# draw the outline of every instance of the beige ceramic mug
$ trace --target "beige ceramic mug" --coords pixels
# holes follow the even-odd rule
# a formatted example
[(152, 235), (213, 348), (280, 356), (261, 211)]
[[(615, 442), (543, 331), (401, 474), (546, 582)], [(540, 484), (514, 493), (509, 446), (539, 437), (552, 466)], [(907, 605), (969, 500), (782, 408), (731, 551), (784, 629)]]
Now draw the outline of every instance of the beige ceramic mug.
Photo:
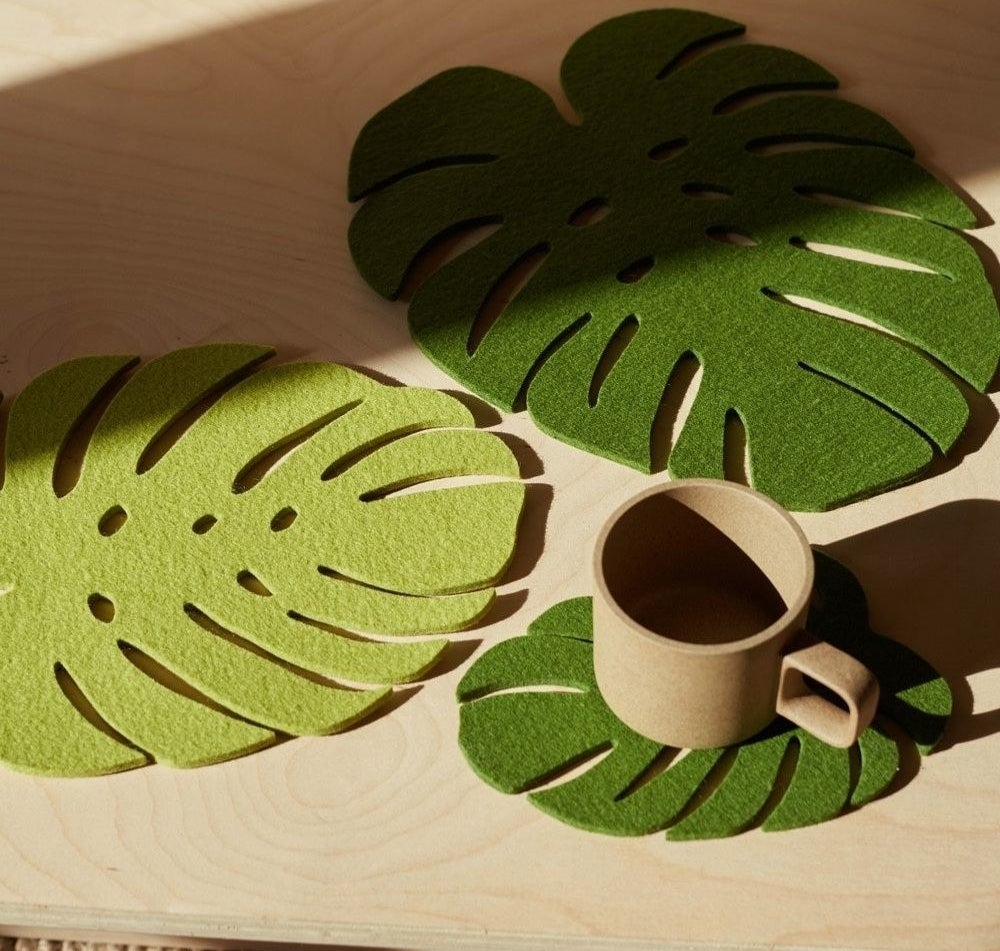
[(694, 478), (657, 485), (632, 498), (613, 513), (600, 531), (594, 551), (594, 664), (597, 683), (606, 702), (621, 720), (641, 734), (665, 744), (685, 748), (726, 746), (756, 734), (780, 714), (829, 744), (849, 747), (873, 718), (879, 695), (876, 677), (855, 658), (806, 634), (805, 624), (814, 583), (814, 556), (800, 528), (788, 513), (764, 495), (734, 483)]

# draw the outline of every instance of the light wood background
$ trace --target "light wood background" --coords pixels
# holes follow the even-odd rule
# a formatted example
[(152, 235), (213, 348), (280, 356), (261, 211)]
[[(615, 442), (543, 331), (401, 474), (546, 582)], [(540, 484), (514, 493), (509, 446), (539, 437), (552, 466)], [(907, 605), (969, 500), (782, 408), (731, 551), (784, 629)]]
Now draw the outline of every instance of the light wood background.
[[(994, 396), (978, 401), (958, 455), (919, 483), (831, 514), (801, 518), (807, 534), (856, 569), (870, 595), (875, 628), (917, 647), (952, 679), (958, 708), (946, 744), (890, 795), (832, 823), (786, 834), (750, 832), (730, 841), (672, 844), (659, 836), (622, 840), (574, 831), (478, 781), (457, 751), (454, 690), (468, 654), (387, 715), (344, 736), (294, 741), (230, 764), (183, 773), (156, 766), (97, 780), (46, 781), (0, 771), (0, 930), (10, 934), (112, 932), (236, 942), (281, 940), (400, 947), (724, 947), (1000, 949), (1000, 434)], [(478, 62), (520, 73), (555, 93), (559, 59), (572, 38), (603, 18), (639, 5), (631, 0), (420, 0), (88, 0), (0, 0), (0, 387), (10, 395), (46, 366), (85, 353), (132, 351), (148, 356), (203, 340), (273, 342), (284, 358), (317, 357), (367, 366), (405, 383), (457, 388), (410, 344), (402, 307), (379, 300), (355, 275), (346, 247), (345, 172), (351, 142), (367, 116), (414, 84), (447, 66)], [(921, 160), (973, 197), (989, 219), (1000, 215), (1000, 13), (995, 1), (763, 0), (754, 3), (685, 1), (748, 22), (751, 38), (811, 54), (841, 78), (844, 94), (890, 117), (915, 142)], [(557, 600), (586, 592), (589, 542), (606, 512), (648, 479), (545, 438), (525, 417), (506, 417), (495, 428), (516, 440), (532, 485), (523, 547), (493, 622), (470, 636), (485, 646), (523, 631), (528, 621)], [(996, 254), (1000, 228), (989, 224), (977, 238)]]

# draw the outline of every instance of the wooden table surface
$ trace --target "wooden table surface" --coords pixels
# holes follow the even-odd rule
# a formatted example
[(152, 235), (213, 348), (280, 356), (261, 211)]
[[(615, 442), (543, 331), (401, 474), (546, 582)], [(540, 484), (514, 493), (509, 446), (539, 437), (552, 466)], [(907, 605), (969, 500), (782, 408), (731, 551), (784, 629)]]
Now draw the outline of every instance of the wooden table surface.
[[(470, 651), (386, 716), (342, 736), (295, 740), (230, 764), (183, 772), (155, 766), (108, 778), (54, 781), (0, 772), (0, 932), (54, 934), (86, 931), (406, 947), (715, 947), (1000, 949), (1000, 434), (994, 396), (979, 400), (956, 456), (918, 483), (829, 514), (801, 517), (806, 533), (856, 570), (870, 595), (875, 629), (917, 647), (951, 679), (958, 707), (944, 747), (893, 793), (835, 822), (784, 834), (749, 833), (726, 841), (667, 843), (661, 835), (622, 840), (575, 831), (477, 780), (457, 750), (454, 690)], [(354, 136), (374, 111), (421, 80), (448, 66), (478, 62), (522, 74), (555, 93), (559, 59), (572, 38), (601, 19), (637, 6), (632, 0), (496, 0), (485, 2), (378, 0), (0, 0), (0, 385), (7, 395), (59, 360), (89, 353), (131, 351), (147, 356), (210, 339), (274, 343), (283, 358), (322, 358), (370, 367), (403, 383), (458, 388), (411, 345), (403, 307), (382, 301), (357, 277), (346, 248), (345, 168)], [(747, 22), (751, 38), (810, 54), (840, 77), (844, 94), (886, 115), (914, 141), (922, 161), (981, 205), (984, 222), (1000, 214), (1000, 10), (994, 1), (687, 2)], [(514, 438), (532, 486), (520, 553), (492, 622), (468, 636), (483, 647), (519, 633), (547, 605), (587, 591), (586, 557), (595, 528), (618, 502), (649, 479), (543, 436), (525, 416), (506, 416), (494, 428)], [(1000, 226), (986, 224), (977, 239), (997, 254)]]

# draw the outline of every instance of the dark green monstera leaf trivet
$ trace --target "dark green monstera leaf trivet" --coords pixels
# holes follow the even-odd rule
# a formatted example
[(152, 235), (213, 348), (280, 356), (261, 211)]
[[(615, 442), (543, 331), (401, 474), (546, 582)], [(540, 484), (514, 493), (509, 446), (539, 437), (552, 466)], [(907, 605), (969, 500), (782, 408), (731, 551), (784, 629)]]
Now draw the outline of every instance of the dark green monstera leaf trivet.
[[(817, 601), (807, 622), (812, 632), (861, 660), (880, 678), (879, 716), (851, 750), (832, 748), (780, 718), (760, 735), (730, 748), (681, 752), (642, 737), (623, 724), (605, 704), (593, 679), (590, 598), (579, 598), (558, 604), (531, 623), (527, 635), (499, 643), (474, 663), (458, 685), (461, 747), (476, 774), (506, 794), (522, 792), (556, 778), (555, 784), (527, 796), (536, 807), (569, 824), (613, 835), (641, 835), (664, 829), (671, 840), (714, 838), (733, 835), (756, 823), (768, 831), (792, 829), (828, 820), (883, 793), (898, 770), (902, 742), (927, 755), (940, 738), (951, 712), (951, 692), (937, 672), (910, 649), (869, 630), (865, 595), (853, 575), (841, 565), (817, 551)], [(595, 762), (585, 771), (561, 783), (557, 777), (571, 767), (591, 759)], [(883, 727), (887, 717), (905, 736), (897, 742)]]
[[(439, 74), (383, 109), (361, 131), (351, 157), (349, 198), (365, 199), (349, 229), (350, 248), (363, 278), (384, 297), (396, 298), (421, 254), (440, 239), (491, 223), (497, 229), (417, 285), (408, 312), (413, 337), (430, 358), (469, 388), (507, 410), (525, 405), (542, 430), (575, 445), (646, 471), (664, 465), (652, 434), (668, 426), (695, 359), (704, 370), (696, 400), (666, 463), (672, 476), (725, 477), (725, 427), (736, 420), (746, 429), (751, 483), (790, 509), (819, 511), (909, 480), (954, 444), (969, 416), (965, 399), (936, 360), (981, 391), (994, 375), (1000, 350), (998, 307), (973, 247), (955, 229), (972, 228), (976, 219), (961, 199), (913, 160), (911, 144), (889, 122), (856, 104), (816, 91), (836, 88), (836, 78), (815, 63), (786, 49), (717, 43), (743, 31), (741, 24), (699, 12), (657, 9), (605, 21), (575, 42), (561, 65), (562, 84), (580, 124), (564, 120), (547, 94), (526, 80), (489, 68), (457, 68)], [(816, 305), (853, 312), (880, 329), (822, 313)], [(844, 248), (870, 253), (866, 263), (844, 257)]]
[[(477, 430), (470, 411), (452, 396), (432, 390), (388, 386), (332, 363), (294, 363), (258, 368), (273, 351), (249, 345), (213, 345), (177, 351), (137, 368), (129, 356), (87, 357), (58, 366), (32, 381), (13, 401), (7, 424), (0, 511), (3, 545), (0, 554), (0, 762), (25, 771), (53, 775), (95, 775), (156, 761), (173, 766), (196, 766), (249, 752), (286, 735), (329, 733), (354, 724), (389, 697), (392, 685), (418, 679), (437, 662), (448, 640), (410, 637), (469, 628), (491, 607), (496, 581), (510, 562), (525, 491), (514, 455), (498, 436)], [(497, 477), (448, 487), (422, 484), (446, 476)]]

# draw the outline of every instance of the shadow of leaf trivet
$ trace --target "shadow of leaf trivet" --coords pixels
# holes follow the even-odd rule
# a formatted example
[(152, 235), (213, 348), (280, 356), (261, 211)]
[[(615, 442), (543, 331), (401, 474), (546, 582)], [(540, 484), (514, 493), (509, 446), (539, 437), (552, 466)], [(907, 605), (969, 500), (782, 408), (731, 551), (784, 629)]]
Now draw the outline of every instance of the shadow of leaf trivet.
[[(533, 805), (568, 824), (613, 835), (641, 835), (664, 829), (670, 840), (714, 838), (733, 835), (756, 823), (768, 831), (791, 829), (826, 821), (883, 793), (898, 772), (902, 745), (928, 754), (941, 736), (951, 712), (951, 691), (937, 672), (911, 649), (869, 630), (865, 595), (854, 576), (836, 561), (816, 551), (816, 600), (807, 625), (814, 634), (861, 660), (880, 679), (879, 717), (851, 749), (834, 748), (780, 718), (759, 735), (729, 748), (685, 751), (663, 746), (632, 731), (606, 706), (593, 677), (590, 597), (561, 602), (531, 623), (527, 635), (502, 642), (477, 659), (458, 685), (461, 747), (475, 773), (502, 792), (517, 793), (550, 783), (527, 796)], [(563, 774), (583, 764), (585, 770), (567, 778)]]
[[(293, 363), (257, 369), (272, 351), (247, 345), (214, 345), (177, 351), (136, 369), (130, 357), (88, 357), (62, 364), (32, 381), (13, 402), (7, 423), (5, 473), (0, 499), (2, 674), (0, 697), (0, 761), (21, 770), (52, 775), (94, 775), (157, 761), (175, 766), (195, 766), (240, 755), (273, 742), (277, 734), (323, 734), (353, 725), (385, 701), (393, 685), (418, 679), (435, 664), (448, 640), (407, 637), (466, 629), (483, 616), (495, 599), (493, 585), (510, 562), (524, 494), (515, 457), (497, 436), (476, 430), (470, 412), (454, 398), (433, 390), (385, 386), (355, 371), (331, 363)], [(451, 476), (477, 476), (476, 482), (421, 486)]]
[(955, 443), (968, 418), (967, 400), (935, 360), (981, 391), (991, 382), (1000, 352), (1000, 318), (980, 260), (958, 229), (975, 227), (975, 217), (960, 198), (913, 160), (911, 144), (890, 123), (867, 109), (823, 92), (838, 85), (828, 70), (787, 49), (728, 42), (743, 26), (699, 11), (659, 10), (629, 14), (600, 24), (575, 42), (562, 62), (561, 82), (579, 122), (566, 121), (545, 92), (525, 80), (490, 68), (464, 67), (442, 72), (381, 110), (362, 129), (351, 156), (349, 196), (363, 202), (349, 228), (350, 248), (362, 277), (381, 295), (397, 298), (445, 242), (472, 231), (478, 240), (417, 284), (408, 310), (412, 335), (431, 359), (472, 390), (507, 410), (525, 406), (542, 430), (575, 445), (645, 471), (663, 468), (664, 442), (698, 363), (703, 372), (692, 407), (665, 463), (672, 476), (725, 477), (727, 427), (744, 427), (751, 483), (789, 509), (823, 510), (910, 480)]

